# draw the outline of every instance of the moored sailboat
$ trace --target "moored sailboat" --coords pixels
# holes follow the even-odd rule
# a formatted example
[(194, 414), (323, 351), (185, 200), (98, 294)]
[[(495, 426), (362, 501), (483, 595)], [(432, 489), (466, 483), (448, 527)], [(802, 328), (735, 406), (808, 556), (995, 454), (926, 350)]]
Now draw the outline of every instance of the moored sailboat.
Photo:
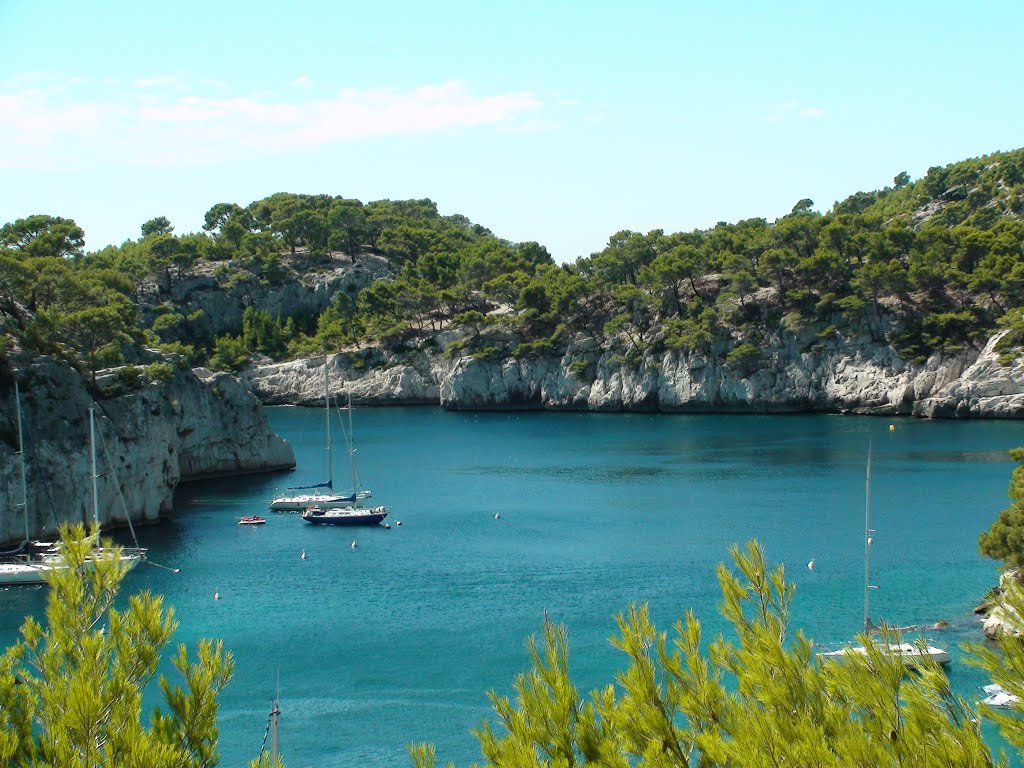
[(383, 522), (389, 513), (386, 506), (363, 507), (359, 476), (356, 466), (354, 436), (352, 424), (352, 407), (351, 396), (349, 393), (347, 402), (348, 418), (348, 426), (346, 437), (350, 465), (354, 502), (346, 507), (326, 507), (312, 504), (301, 516), (305, 522), (315, 525), (349, 526), (362, 525), (375, 525)]
[[(25, 540), (18, 550), (0, 558), (0, 585), (20, 585), (45, 583), (47, 574), (68, 568), (58, 546), (50, 542), (30, 541), (28, 513), (27, 483), (20, 397), (17, 379), (15, 379), (15, 390), (21, 472), (21, 490), (25, 532)], [(118, 558), (128, 571), (146, 558), (146, 550), (139, 547), (121, 547), (111, 550), (102, 546), (99, 537), (100, 530), (97, 479), (96, 443), (94, 405), (90, 404), (89, 410), (93, 521), (95, 539), (90, 560), (111, 556), (114, 551), (118, 552)]]
[(353, 507), (362, 501), (372, 497), (371, 490), (354, 488), (350, 494), (338, 494), (333, 492), (333, 465), (330, 421), (331, 413), (327, 360), (326, 355), (324, 359), (325, 444), (328, 480), (314, 485), (290, 487), (287, 491), (307, 491), (303, 493), (286, 493), (272, 499), (269, 506), (270, 511), (302, 513), (313, 506), (323, 509), (332, 509)]
[(18, 451), (20, 470), (20, 478), (21, 502), (16, 505), (22, 508), (24, 531), (24, 540), (17, 548), (0, 554), (0, 586), (44, 584), (46, 574), (63, 566), (43, 557), (43, 554), (51, 545), (31, 541), (31, 534), (28, 517), (27, 473), (26, 468), (24, 436), (18, 379), (15, 371), (14, 386), (18, 441)]
[[(889, 640), (898, 630), (878, 627), (870, 618), (870, 590), (879, 588), (870, 583), (870, 550), (875, 530), (870, 528), (870, 486), (872, 450), (869, 442), (865, 487), (865, 523), (864, 538), (865, 542), (864, 565), (864, 633), (883, 632), (883, 640), (874, 646), (887, 656), (898, 658), (906, 669), (915, 669), (923, 664), (926, 658), (940, 665), (947, 665), (952, 661), (947, 651), (930, 644), (922, 638), (916, 643)], [(867, 656), (869, 652), (868, 648), (862, 645), (847, 645), (836, 650), (822, 652), (817, 655), (823, 660), (843, 661), (854, 655)]]

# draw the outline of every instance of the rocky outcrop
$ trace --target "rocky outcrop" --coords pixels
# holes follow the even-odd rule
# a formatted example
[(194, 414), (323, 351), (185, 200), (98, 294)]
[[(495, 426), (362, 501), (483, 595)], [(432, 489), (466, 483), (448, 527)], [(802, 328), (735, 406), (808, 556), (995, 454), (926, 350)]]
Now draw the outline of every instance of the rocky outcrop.
[(1002, 636), (1021, 637), (1024, 623), (1018, 609), (1022, 602), (1021, 573), (1016, 569), (1011, 569), (1001, 574), (999, 586), (993, 590), (983, 604), (975, 609), (975, 613), (983, 615), (983, 632), (989, 639), (996, 639)]
[(244, 310), (249, 307), (268, 312), (271, 317), (318, 317), (330, 304), (338, 292), (353, 296), (389, 271), (387, 260), (376, 254), (362, 254), (355, 263), (350, 257), (335, 253), (318, 258), (301, 249), (297, 254), (281, 254), (281, 277), (274, 279), (257, 275), (233, 262), (204, 262), (189, 275), (162, 285), (154, 282), (144, 285), (139, 294), (139, 307), (144, 325), (148, 327), (171, 307), (182, 319), (181, 324), (161, 331), (164, 340), (192, 343), (197, 339), (211, 339), (219, 335), (241, 333)]
[(1004, 365), (999, 363), (998, 343), (1006, 333), (1002, 332), (991, 338), (978, 358), (958, 376), (922, 402), (919, 409), (921, 415), (932, 417), (946, 417), (1020, 418), (1024, 411), (1024, 370), (1019, 363)]
[[(960, 418), (1024, 418), (1024, 373), (1016, 363), (1008, 367), (999, 363), (995, 336), (982, 350), (968, 349), (958, 353), (935, 353), (925, 363), (908, 363), (892, 347), (864, 338), (837, 338), (827, 343), (809, 343), (789, 334), (767, 338), (756, 361), (729, 365), (723, 355), (674, 350), (627, 365), (618, 353), (579, 336), (561, 357), (486, 359), (453, 356), (450, 360), (440, 353), (453, 339), (435, 339), (432, 347), (394, 355), (359, 353), (337, 354), (330, 358), (331, 385), (350, 391), (357, 402), (395, 405), (433, 403), (451, 409), (533, 409), (583, 411), (717, 412), (747, 413), (830, 412)], [(312, 404), (323, 396), (322, 363), (317, 359), (263, 366), (248, 372), (243, 379), (265, 403)]]
[[(97, 382), (103, 395), (96, 398), (96, 413), (99, 515), (102, 525), (152, 521), (171, 509), (173, 491), (182, 480), (291, 468), (296, 463), (290, 445), (269, 431), (261, 405), (236, 378), (222, 373), (198, 378), (191, 370), (165, 367), (155, 382), (137, 369), (104, 375)], [(90, 391), (78, 373), (64, 364), (38, 358), (18, 371), (26, 452), (29, 528), (32, 536), (51, 535), (60, 521), (84, 522), (92, 520), (89, 420)], [(13, 380), (10, 369), (0, 375), (0, 536), (0, 542), (24, 539)]]

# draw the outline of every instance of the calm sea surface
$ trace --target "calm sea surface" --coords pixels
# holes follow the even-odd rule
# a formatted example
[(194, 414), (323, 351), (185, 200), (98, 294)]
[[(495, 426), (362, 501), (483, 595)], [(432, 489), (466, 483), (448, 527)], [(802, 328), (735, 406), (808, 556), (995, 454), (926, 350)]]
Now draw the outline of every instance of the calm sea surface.
[[(982, 674), (961, 662), (960, 642), (980, 638), (980, 626), (971, 611), (996, 578), (996, 565), (977, 556), (976, 539), (1006, 504), (1011, 448), (1024, 444), (1024, 423), (899, 421), (839, 416), (689, 416), (450, 413), (435, 409), (356, 409), (358, 470), (377, 501), (392, 507), (391, 528), (324, 529), (305, 525), (298, 517), (265, 512), (274, 491), (289, 484), (320, 481), (324, 470), (323, 415), (317, 409), (269, 408), (270, 425), (293, 444), (299, 465), (295, 473), (189, 485), (178, 492), (174, 519), (139, 533), (153, 561), (182, 569), (180, 574), (142, 565), (126, 579), (129, 590), (149, 589), (166, 596), (181, 624), (175, 642), (220, 637), (236, 656), (236, 676), (221, 699), (221, 765), (240, 766), (260, 751), (276, 679), (280, 678), (282, 752), (289, 766), (406, 766), (408, 742), (434, 741), (440, 758), (464, 766), (481, 756), (471, 731), (489, 712), (486, 690), (509, 693), (514, 676), (528, 666), (523, 640), (541, 627), (544, 612), (569, 628), (574, 678), (582, 693), (611, 681), (623, 660), (607, 642), (617, 614), (633, 602), (647, 602), (658, 625), (666, 629), (692, 607), (710, 635), (722, 631), (715, 568), (732, 544), (756, 537), (797, 586), (793, 622), (820, 642), (845, 640), (860, 630), (862, 620), (864, 473), (869, 434), (873, 438), (872, 513), (873, 618), (901, 624), (950, 621), (954, 628), (932, 636), (955, 655), (949, 673), (956, 691), (976, 700)], [(0, 591), (0, 646), (10, 645), (25, 614), (41, 612), (45, 591), (25, 588)], [(265, 514), (266, 526), (240, 527), (238, 516)], [(336, 473), (345, 485), (347, 457), (335, 450)]]

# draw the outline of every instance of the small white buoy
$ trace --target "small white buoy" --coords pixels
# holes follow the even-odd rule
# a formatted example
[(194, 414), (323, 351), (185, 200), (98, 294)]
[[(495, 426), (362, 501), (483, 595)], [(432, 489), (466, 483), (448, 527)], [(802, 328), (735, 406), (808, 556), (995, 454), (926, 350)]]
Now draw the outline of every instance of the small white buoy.
[(383, 527), (386, 529), (391, 529), (391, 528), (390, 524), (386, 523), (385, 523)]
[(307, 556), (305, 550), (302, 550), (300, 555), (300, 559), (305, 560), (307, 559)]
[(402, 524), (402, 522), (400, 521), (396, 521), (396, 526), (401, 526)]
[(494, 518), (495, 520), (500, 519), (500, 513), (495, 513)]
[(351, 548), (354, 549), (357, 547), (357, 543), (354, 539), (351, 544)]
[(813, 571), (815, 567), (815, 559), (813, 558), (808, 562), (807, 567), (808, 569)]
[(870, 545), (874, 543), (874, 541), (872, 537), (868, 537), (867, 542)]
[(220, 598), (219, 591), (215, 591), (214, 596), (214, 600), (219, 600)]

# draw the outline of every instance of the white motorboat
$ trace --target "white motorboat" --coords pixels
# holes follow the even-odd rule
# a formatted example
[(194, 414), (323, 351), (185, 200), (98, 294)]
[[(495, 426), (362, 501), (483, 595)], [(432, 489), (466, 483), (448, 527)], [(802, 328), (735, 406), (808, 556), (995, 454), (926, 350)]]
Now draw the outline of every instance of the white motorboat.
[(1009, 708), (1021, 699), (1016, 695), (1008, 692), (1001, 685), (993, 683), (982, 687), (986, 695), (979, 703), (996, 708)]

